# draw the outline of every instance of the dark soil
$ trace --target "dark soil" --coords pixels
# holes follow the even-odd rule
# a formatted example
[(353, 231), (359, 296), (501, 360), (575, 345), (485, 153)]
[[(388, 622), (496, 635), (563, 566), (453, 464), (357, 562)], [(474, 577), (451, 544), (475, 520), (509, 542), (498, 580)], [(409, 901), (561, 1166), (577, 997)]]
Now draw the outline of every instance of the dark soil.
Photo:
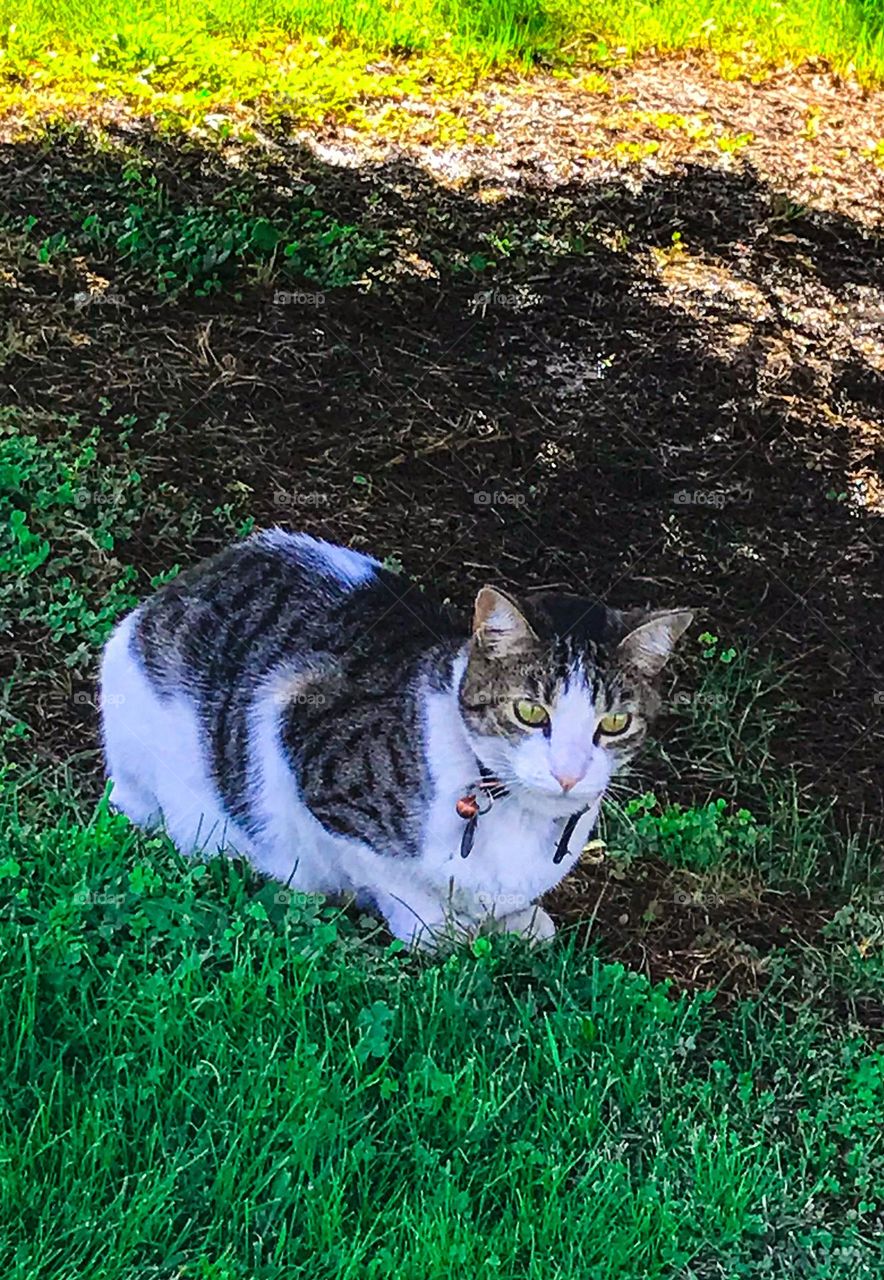
[(719, 892), (654, 859), (644, 859), (626, 872), (609, 864), (580, 865), (565, 884), (549, 896), (548, 906), (558, 922), (577, 927), (580, 939), (596, 943), (604, 953), (646, 973), (651, 980), (670, 978), (681, 991), (715, 987), (723, 1004), (759, 990), (770, 977), (772, 954), (818, 943), (832, 912), (813, 900), (743, 886)]
[[(292, 142), (231, 169), (226, 153), (189, 150), (142, 132), (126, 140), (152, 156), (156, 172), (197, 203), (233, 182), (256, 182), (262, 209), (271, 211), (308, 180), (319, 206), (388, 234), (394, 251), (363, 286), (324, 291), (304, 281), (297, 301), (281, 303), (272, 286), (235, 282), (218, 297), (162, 299), (119, 259), (11, 264), (3, 281), (0, 332), (7, 331), (4, 401), (24, 408), (94, 416), (101, 396), (116, 415), (137, 414), (131, 443), (148, 486), (172, 482), (183, 510), (242, 501), (261, 523), (282, 523), (397, 558), (420, 582), (465, 606), (486, 579), (521, 588), (556, 583), (618, 604), (695, 605), (712, 632), (788, 667), (794, 710), (774, 748), (776, 764), (797, 766), (809, 800), (836, 798), (846, 813), (879, 815), (884, 794), (884, 666), (881, 562), (884, 378), (862, 344), (884, 324), (884, 256), (880, 231), (833, 212), (783, 209), (782, 195), (747, 167), (726, 171), (689, 162), (639, 180), (634, 172), (553, 186), (532, 175), (491, 205), (477, 198), (480, 183), (445, 188), (408, 158), (350, 169), (325, 164)], [(635, 928), (655, 896), (654, 868), (637, 884), (606, 882), (607, 871), (589, 868), (556, 903), (563, 919), (591, 915), (605, 882), (605, 945), (655, 976), (668, 972), (688, 986), (733, 980), (744, 991), (764, 969), (757, 960), (786, 934), (814, 936), (821, 913), (767, 895), (724, 921), (711, 909), (680, 905)], [(63, 135), (52, 146), (11, 142), (0, 152), (0, 190), (7, 217), (35, 213), (62, 228), (52, 192), (94, 189), (94, 201), (110, 201), (120, 178), (120, 158)], [(482, 271), (453, 269), (503, 227), (591, 228), (577, 252), (520, 251)], [(148, 516), (125, 554), (149, 575), (213, 550), (211, 537), (180, 545), (179, 525)], [(81, 727), (63, 726), (47, 745), (57, 757), (84, 746)], [(114, 303), (73, 304), (90, 272)], [(684, 798), (705, 799), (704, 787), (688, 779)], [(169, 417), (161, 433), (148, 426), (160, 413)], [(712, 950), (696, 944), (711, 929)]]

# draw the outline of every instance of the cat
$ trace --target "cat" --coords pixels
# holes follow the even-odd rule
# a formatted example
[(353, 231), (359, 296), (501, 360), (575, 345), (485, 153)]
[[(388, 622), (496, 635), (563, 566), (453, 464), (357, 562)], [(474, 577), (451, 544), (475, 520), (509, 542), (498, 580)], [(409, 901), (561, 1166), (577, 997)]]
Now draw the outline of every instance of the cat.
[(392, 934), (413, 946), (433, 948), (445, 937), (472, 937), (482, 929), (520, 933), (535, 942), (553, 936), (554, 924), (536, 901), (575, 865), (611, 778), (638, 751), (660, 706), (657, 678), (692, 616), (687, 609), (619, 612), (576, 595), (541, 593), (520, 599), (486, 585), (476, 595), (471, 633), (451, 607), (433, 602), (415, 582), (364, 554), (302, 534), (273, 529), (255, 534), (176, 577), (119, 622), (104, 650), (101, 673), (102, 732), (112, 804), (139, 827), (164, 827), (181, 852), (242, 856), (263, 873), (299, 891), (349, 896), (384, 918)]

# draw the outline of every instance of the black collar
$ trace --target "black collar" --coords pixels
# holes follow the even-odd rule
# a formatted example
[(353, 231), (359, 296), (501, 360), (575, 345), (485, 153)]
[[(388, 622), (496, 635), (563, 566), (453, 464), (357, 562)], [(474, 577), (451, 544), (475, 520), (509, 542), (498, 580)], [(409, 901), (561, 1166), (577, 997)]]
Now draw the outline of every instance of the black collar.
[[(476, 759), (479, 769), (479, 779), (474, 790), (465, 795), (459, 802), (459, 806), (468, 804), (473, 812), (463, 813), (459, 807), (458, 811), (466, 822), (460, 844), (460, 856), (465, 859), (469, 856), (474, 844), (479, 817), (491, 810), (494, 802), (509, 795), (509, 791), (496, 777), (493, 772)], [(587, 812), (589, 805), (569, 816), (557, 843), (553, 858), (554, 865), (560, 864), (568, 853), (568, 844), (579, 820)], [(484, 808), (480, 806), (478, 795), (483, 796)]]

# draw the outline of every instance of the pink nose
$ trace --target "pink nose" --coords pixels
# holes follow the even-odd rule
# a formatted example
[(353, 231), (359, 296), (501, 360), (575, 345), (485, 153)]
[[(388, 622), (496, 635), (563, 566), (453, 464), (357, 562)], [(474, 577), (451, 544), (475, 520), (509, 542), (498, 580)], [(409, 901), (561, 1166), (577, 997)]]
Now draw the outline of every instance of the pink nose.
[(581, 780), (582, 775), (577, 776), (553, 774), (556, 780), (561, 786), (563, 791), (567, 793)]

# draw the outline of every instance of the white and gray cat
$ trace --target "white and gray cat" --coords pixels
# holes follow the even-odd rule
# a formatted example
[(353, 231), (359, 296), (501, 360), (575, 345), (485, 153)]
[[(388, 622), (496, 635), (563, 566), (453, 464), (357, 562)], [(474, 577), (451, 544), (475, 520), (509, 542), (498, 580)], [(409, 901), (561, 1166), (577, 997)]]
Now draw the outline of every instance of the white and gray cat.
[(443, 937), (497, 928), (539, 939), (553, 935), (553, 923), (535, 901), (575, 864), (611, 777), (638, 749), (660, 705), (655, 681), (692, 616), (687, 610), (621, 613), (573, 595), (539, 594), (518, 602), (503, 591), (483, 586), (476, 599), (471, 634), (450, 609), (431, 602), (414, 582), (361, 553), (277, 529), (253, 536), (175, 578), (120, 622), (106, 646), (100, 675), (103, 734), (112, 803), (141, 827), (163, 826), (182, 852), (233, 853), (297, 891), (352, 895), (381, 914), (396, 937), (428, 947)]

